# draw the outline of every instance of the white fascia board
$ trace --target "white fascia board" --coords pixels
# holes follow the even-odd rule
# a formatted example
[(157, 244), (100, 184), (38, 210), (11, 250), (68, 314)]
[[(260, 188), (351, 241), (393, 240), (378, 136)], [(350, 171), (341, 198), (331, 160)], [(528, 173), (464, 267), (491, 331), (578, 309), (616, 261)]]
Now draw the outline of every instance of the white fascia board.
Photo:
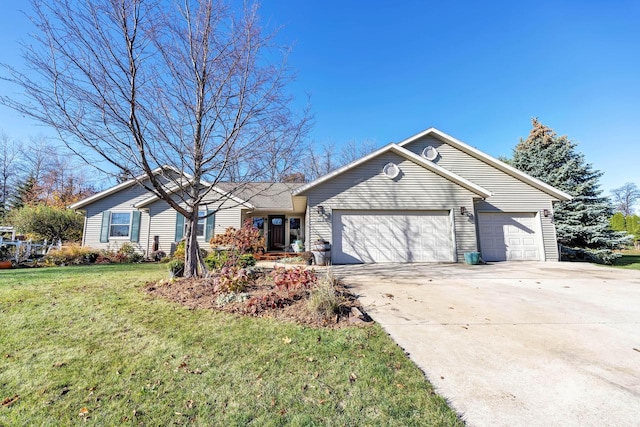
[[(144, 174), (124, 182), (102, 191), (82, 200), (79, 201), (73, 204), (69, 205), (69, 209), (77, 210), (78, 209), (94, 202), (131, 186), (138, 183), (143, 180), (149, 177), (145, 174)], [(159, 173), (165, 169), (170, 169), (175, 171), (175, 168), (168, 166), (163, 166), (155, 169), (151, 172), (155, 175)]]
[(402, 147), (421, 138), (429, 135), (433, 135), (460, 150), (510, 175), (562, 201), (570, 200), (574, 197), (566, 193), (503, 162), (463, 142), (435, 128), (432, 127), (426, 130), (408, 138), (397, 144)]
[[(256, 209), (253, 205), (237, 197), (232, 194), (221, 189), (217, 187), (213, 186), (212, 190), (225, 197), (249, 209)], [(160, 199), (158, 196), (154, 194), (148, 198), (143, 200), (139, 202), (134, 205), (135, 208), (141, 208), (150, 204)], [(171, 195), (183, 187), (180, 185), (176, 185), (166, 192)], [(211, 186), (211, 184), (204, 181), (200, 183), (206, 186)]]
[(432, 162), (423, 158), (420, 156), (410, 151), (395, 144), (392, 144), (391, 151), (443, 177), (484, 198), (490, 197), (493, 194), (488, 190)]
[(479, 195), (484, 198), (491, 197), (491, 192), (466, 179), (443, 168), (421, 157), (410, 151), (399, 146), (398, 144), (391, 143), (359, 159), (333, 171), (299, 188), (293, 192), (293, 196), (298, 195), (339, 175), (386, 152), (391, 151), (461, 186)]
[(341, 167), (306, 184), (293, 191), (291, 195), (296, 196), (304, 192), (349, 170), (376, 157), (384, 152), (389, 151), (394, 144), (391, 143), (369, 154), (346, 165)]

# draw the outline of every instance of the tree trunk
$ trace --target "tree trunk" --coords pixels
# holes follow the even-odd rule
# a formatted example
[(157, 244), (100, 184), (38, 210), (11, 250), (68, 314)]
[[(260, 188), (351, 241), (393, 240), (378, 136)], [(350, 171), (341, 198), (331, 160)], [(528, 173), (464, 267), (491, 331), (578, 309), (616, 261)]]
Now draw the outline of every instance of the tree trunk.
[(197, 239), (197, 231), (198, 211), (196, 208), (192, 213), (190, 217), (185, 217), (185, 257), (184, 278), (191, 278), (202, 277), (206, 272), (206, 267), (202, 258), (200, 255), (199, 246)]

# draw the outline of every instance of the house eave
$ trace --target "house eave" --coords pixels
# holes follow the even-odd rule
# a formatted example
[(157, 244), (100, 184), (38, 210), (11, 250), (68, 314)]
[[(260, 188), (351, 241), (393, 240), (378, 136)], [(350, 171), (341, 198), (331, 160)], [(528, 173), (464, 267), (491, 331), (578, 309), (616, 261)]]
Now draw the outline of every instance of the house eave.
[(431, 127), (396, 144), (403, 147), (417, 140), (426, 136), (432, 135), (446, 143), (508, 174), (544, 192), (560, 201), (567, 201), (572, 199), (572, 196), (564, 192), (505, 163), (435, 128)]
[(428, 160), (422, 158), (416, 154), (402, 147), (398, 144), (391, 143), (359, 159), (333, 171), (299, 188), (293, 192), (294, 196), (300, 195), (305, 192), (327, 181), (380, 155), (389, 151), (417, 164), (461, 186), (483, 198), (490, 197), (492, 193), (480, 186), (454, 173), (447, 170)]

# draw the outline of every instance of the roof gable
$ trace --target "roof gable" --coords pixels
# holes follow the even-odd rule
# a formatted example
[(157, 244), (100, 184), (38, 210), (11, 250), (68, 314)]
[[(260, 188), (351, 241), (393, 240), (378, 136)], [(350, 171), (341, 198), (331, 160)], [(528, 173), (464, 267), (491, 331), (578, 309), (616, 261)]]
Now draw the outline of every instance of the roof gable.
[[(97, 193), (91, 196), (73, 203), (68, 207), (71, 209), (80, 209), (97, 201), (135, 185), (139, 184), (143, 181), (148, 180), (147, 174), (143, 174), (134, 178)], [(176, 173), (180, 173), (177, 169), (171, 166), (166, 165), (161, 167), (156, 168), (151, 172), (155, 175), (168, 171)]]
[(390, 152), (394, 153), (458, 185), (474, 193), (483, 198), (491, 197), (491, 192), (476, 184), (429, 161), (402, 147), (397, 144), (391, 143), (384, 147), (347, 165), (333, 171), (297, 189), (292, 193), (296, 195), (302, 194), (308, 190), (324, 183), (341, 174), (385, 153)]
[(408, 138), (398, 143), (399, 146), (404, 147), (424, 137), (432, 136), (473, 157), (491, 166), (496, 169), (513, 177), (561, 201), (571, 200), (572, 196), (529, 175), (489, 155), (449, 135), (435, 128), (430, 128), (426, 130)]

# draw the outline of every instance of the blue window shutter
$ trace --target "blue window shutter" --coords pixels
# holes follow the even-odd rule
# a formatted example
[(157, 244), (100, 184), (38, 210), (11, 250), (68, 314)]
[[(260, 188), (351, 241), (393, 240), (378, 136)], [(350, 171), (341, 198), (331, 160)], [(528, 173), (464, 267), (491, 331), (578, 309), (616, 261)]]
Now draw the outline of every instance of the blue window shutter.
[(213, 236), (214, 227), (215, 221), (215, 215), (212, 210), (207, 210), (206, 226), (205, 233), (205, 238), (208, 242)]
[(176, 223), (175, 236), (175, 240), (176, 242), (180, 241), (183, 237), (184, 231), (184, 221), (185, 219), (183, 215), (177, 212), (176, 215)]
[(109, 237), (110, 217), (110, 211), (103, 211), (102, 216), (102, 218), (100, 240), (101, 243), (105, 243), (109, 241)]
[(131, 232), (131, 236), (130, 238), (131, 242), (139, 242), (140, 226), (141, 215), (140, 211), (133, 211), (132, 225)]

